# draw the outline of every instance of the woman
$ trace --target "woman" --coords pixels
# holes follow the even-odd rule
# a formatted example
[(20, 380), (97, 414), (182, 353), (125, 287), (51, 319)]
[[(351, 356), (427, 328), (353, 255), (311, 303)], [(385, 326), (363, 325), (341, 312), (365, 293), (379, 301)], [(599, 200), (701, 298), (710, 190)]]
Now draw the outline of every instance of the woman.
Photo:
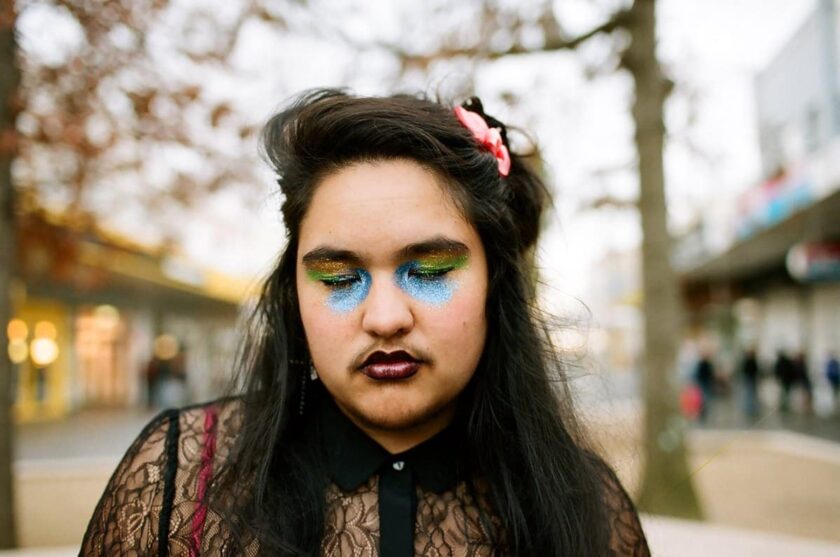
[(453, 109), (416, 96), (358, 97), (333, 89), (308, 92), (266, 124), (262, 142), (285, 198), (282, 208), (289, 243), (264, 287), (242, 356), (239, 396), (162, 414), (146, 427), (118, 467), (98, 505), (83, 542), (83, 555), (148, 554), (171, 555), (649, 555), (635, 508), (611, 470), (589, 450), (579, 432), (560, 365), (533, 300), (529, 262), (544, 208), (551, 201), (548, 191), (524, 158), (510, 152), (505, 126), (485, 113), (477, 98)]

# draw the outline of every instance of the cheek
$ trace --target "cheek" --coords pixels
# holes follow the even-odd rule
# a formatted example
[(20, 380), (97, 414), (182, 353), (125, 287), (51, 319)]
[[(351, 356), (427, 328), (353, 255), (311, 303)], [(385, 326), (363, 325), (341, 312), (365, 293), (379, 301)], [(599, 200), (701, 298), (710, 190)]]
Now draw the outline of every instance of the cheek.
[(485, 289), (469, 283), (461, 283), (456, 286), (452, 298), (438, 309), (440, 313), (435, 320), (439, 338), (448, 345), (453, 346), (457, 353), (463, 351), (471, 352), (476, 349), (482, 347), (486, 330), (485, 307)]
[(322, 361), (338, 356), (336, 347), (345, 345), (345, 339), (351, 337), (348, 328), (348, 321), (342, 313), (331, 307), (323, 293), (305, 287), (298, 291), (302, 323), (313, 360)]

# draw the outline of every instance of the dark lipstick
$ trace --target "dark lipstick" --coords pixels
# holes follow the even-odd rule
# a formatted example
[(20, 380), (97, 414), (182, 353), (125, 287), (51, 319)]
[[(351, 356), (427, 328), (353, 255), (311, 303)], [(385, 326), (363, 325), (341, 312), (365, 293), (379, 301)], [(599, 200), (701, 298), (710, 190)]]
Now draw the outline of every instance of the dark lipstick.
[(361, 372), (372, 379), (379, 380), (396, 380), (405, 379), (410, 377), (417, 373), (422, 362), (414, 358), (405, 351), (399, 351), (388, 353), (377, 351), (370, 355), (360, 369)]

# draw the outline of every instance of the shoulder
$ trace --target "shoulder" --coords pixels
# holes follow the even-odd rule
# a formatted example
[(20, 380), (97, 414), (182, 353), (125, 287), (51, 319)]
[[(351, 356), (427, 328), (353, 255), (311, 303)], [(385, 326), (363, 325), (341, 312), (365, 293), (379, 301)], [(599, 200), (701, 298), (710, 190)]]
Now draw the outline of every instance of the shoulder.
[(94, 555), (98, 556), (150, 552), (156, 546), (158, 523), (155, 509), (159, 509), (163, 496), (169, 448), (175, 446), (173, 432), (177, 430), (178, 410), (167, 410), (160, 413), (147, 424), (129, 447), (110, 478), (89, 522), (83, 541), (80, 555), (89, 556)]
[(226, 453), (241, 426), (243, 411), (243, 403), (240, 397), (226, 397), (181, 408), (173, 411), (177, 413), (177, 430), (179, 442), (185, 452), (179, 456), (183, 459), (193, 460), (200, 457), (199, 447), (205, 445), (211, 440), (214, 446), (214, 453)]
[(636, 507), (626, 490), (612, 468), (600, 457), (593, 454), (588, 454), (599, 476), (601, 487), (601, 495), (610, 528), (610, 543), (611, 555), (618, 557), (650, 557), (650, 552)]
[(169, 465), (177, 463), (182, 466), (201, 461), (200, 447), (212, 440), (216, 448), (224, 448), (228, 440), (234, 437), (241, 420), (242, 401), (235, 397), (228, 397), (183, 407), (164, 410), (152, 419), (143, 429), (131, 445), (118, 468), (135, 466), (152, 458), (159, 461), (162, 456)]
[[(128, 449), (108, 482), (87, 528), (82, 547), (81, 555), (110, 555), (132, 553), (142, 554), (155, 553), (159, 542), (159, 533), (170, 531), (170, 521), (179, 515), (186, 495), (201, 469), (227, 449), (227, 439), (233, 438), (241, 406), (237, 399), (221, 399), (186, 407), (164, 410), (147, 423)], [(208, 445), (215, 450), (207, 453)]]

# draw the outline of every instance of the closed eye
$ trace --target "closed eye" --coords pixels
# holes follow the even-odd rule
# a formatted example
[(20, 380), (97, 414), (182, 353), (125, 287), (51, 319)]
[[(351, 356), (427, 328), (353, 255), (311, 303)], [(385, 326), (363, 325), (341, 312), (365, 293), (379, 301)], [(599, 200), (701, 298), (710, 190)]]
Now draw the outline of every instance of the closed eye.
[(453, 270), (454, 267), (448, 267), (450, 268), (432, 269), (427, 270), (419, 269), (413, 269), (409, 272), (409, 276), (417, 277), (422, 280), (434, 280), (440, 278), (448, 273)]
[(359, 281), (359, 277), (356, 275), (343, 275), (320, 280), (329, 288), (335, 290), (345, 289), (350, 287)]

